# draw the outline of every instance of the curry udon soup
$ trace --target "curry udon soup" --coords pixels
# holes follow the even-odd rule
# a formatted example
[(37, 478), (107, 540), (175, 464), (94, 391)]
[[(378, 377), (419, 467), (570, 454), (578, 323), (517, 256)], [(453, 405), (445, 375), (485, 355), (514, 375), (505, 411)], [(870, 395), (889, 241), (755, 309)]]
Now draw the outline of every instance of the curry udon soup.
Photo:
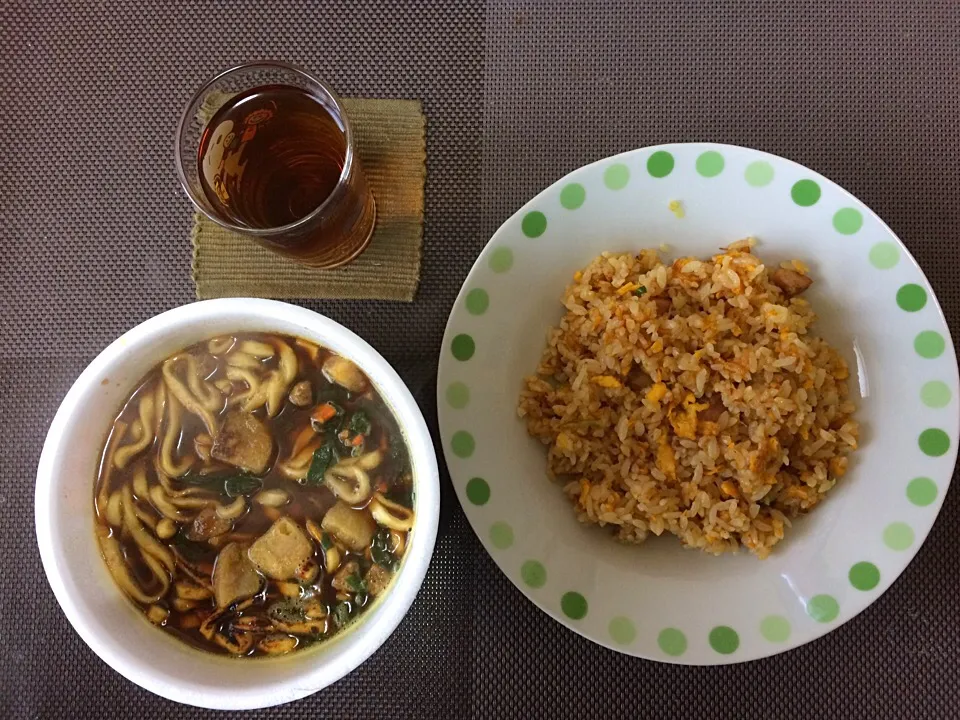
[(393, 415), (362, 371), (351, 361), (302, 339), (268, 333), (213, 338), (169, 357), (149, 373), (126, 401), (106, 439), (95, 493), (96, 529), (102, 556), (118, 585), (152, 622), (197, 648), (240, 656), (285, 654), (336, 634), (357, 618), (387, 589), (402, 560), (414, 522), (412, 473), (404, 440)]

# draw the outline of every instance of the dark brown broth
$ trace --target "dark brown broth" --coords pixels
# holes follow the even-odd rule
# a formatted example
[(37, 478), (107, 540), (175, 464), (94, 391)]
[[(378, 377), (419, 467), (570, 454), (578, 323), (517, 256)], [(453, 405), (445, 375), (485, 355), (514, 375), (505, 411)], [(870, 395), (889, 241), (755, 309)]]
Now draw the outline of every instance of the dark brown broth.
[[(281, 459), (288, 458), (300, 430), (310, 425), (310, 413), (326, 398), (342, 406), (344, 419), (362, 410), (371, 419), (371, 432), (363, 442), (364, 452), (380, 448), (386, 458), (371, 476), (388, 498), (412, 510), (412, 481), (407, 448), (393, 414), (371, 385), (363, 394), (350, 394), (325, 379), (320, 368), (331, 353), (321, 347), (316, 361), (293, 337), (262, 334), (236, 334), (237, 345), (244, 340), (285, 342), (296, 351), (298, 368), (293, 384), (309, 379), (313, 389), (313, 403), (299, 408), (285, 398), (281, 412), (269, 419), (263, 406), (252, 413), (266, 423), (274, 439), (274, 452), (267, 472), (260, 476), (263, 485), (247, 497), (247, 511), (233, 523), (232, 534), (260, 538), (274, 523), (269, 510), (252, 500), (257, 493), (276, 488), (288, 493), (290, 502), (278, 510), (302, 526), (308, 518), (319, 525), (325, 512), (336, 500), (325, 485), (313, 485), (288, 479), (277, 470)], [(102, 492), (108, 475), (108, 453), (120, 423), (131, 424), (139, 417), (139, 400), (164, 381), (159, 366), (147, 374), (120, 411), (105, 442), (100, 469), (94, 493), (94, 508), (100, 526), (109, 527), (103, 499), (132, 482), (138, 465), (145, 465), (150, 486), (158, 482), (153, 460), (159, 451), (166, 419), (151, 444), (122, 470), (113, 468), (106, 494)], [(375, 598), (367, 592), (353, 592), (348, 600), (337, 599), (338, 592), (331, 584), (333, 577), (324, 570), (325, 550), (314, 541), (312, 559), (321, 569), (316, 581), (303, 584), (303, 595), (319, 597), (327, 610), (325, 633), (294, 634), (300, 648), (337, 633), (370, 606)], [(196, 648), (221, 653), (228, 652), (204, 636), (194, 624), (218, 610), (212, 597), (183, 612), (173, 606), (175, 592), (173, 583), (166, 597), (153, 604), (170, 613), (161, 627)], [(187, 539), (190, 523), (183, 524), (165, 545), (174, 548), (197, 569), (210, 576), (221, 548), (204, 541)], [(134, 579), (148, 595), (162, 587), (144, 561), (140, 547), (123, 531), (113, 528), (110, 536), (117, 538)], [(283, 599), (278, 582), (268, 578), (250, 608), (227, 613), (217, 627), (224, 627), (242, 617), (264, 617), (268, 608)], [(195, 456), (194, 439), (208, 431), (200, 418), (184, 409), (176, 457)], [(237, 468), (224, 466), (205, 471), (196, 465), (172, 485), (180, 489), (212, 479), (243, 475)], [(361, 579), (373, 563), (370, 551), (354, 553), (331, 537), (341, 553), (341, 568), (351, 561), (359, 562)], [(220, 356), (203, 379), (210, 383), (226, 378), (225, 361)], [(205, 340), (176, 354), (211, 357)], [(163, 517), (147, 498), (136, 497), (139, 507), (158, 521)], [(178, 564), (172, 582), (193, 582)], [(263, 373), (277, 368), (277, 354), (263, 361)], [(225, 506), (235, 499), (222, 492), (216, 492), (216, 501)], [(226, 398), (216, 417), (222, 418), (228, 410)], [(262, 655), (255, 642), (246, 655)], [(345, 614), (341, 605), (347, 604), (350, 616), (340, 623)], [(354, 507), (361, 510), (370, 504), (368, 500)], [(350, 448), (336, 445), (346, 455)], [(148, 607), (131, 599), (145, 612)], [(129, 438), (116, 444), (129, 444)]]

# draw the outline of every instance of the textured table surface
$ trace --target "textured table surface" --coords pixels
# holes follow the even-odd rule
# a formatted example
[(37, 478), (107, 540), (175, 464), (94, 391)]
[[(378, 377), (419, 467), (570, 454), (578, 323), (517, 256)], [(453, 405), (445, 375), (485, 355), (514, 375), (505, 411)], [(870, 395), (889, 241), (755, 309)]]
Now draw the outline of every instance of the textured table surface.
[[(428, 169), (423, 275), (416, 303), (304, 302), (354, 329), (380, 350), (409, 383), (434, 431), (436, 360), (447, 312), (473, 260), (497, 225), (539, 189), (586, 162), (623, 150), (665, 141), (712, 140), (752, 146), (796, 160), (826, 174), (866, 202), (892, 226), (925, 268), (953, 328), (960, 326), (960, 5), (954, 0), (823, 0), (543, 3), (519, 0), (262, 2), (61, 2), (6, 0), (0, 4), (0, 441), (0, 718), (206, 717), (214, 714), (163, 701), (129, 683), (99, 660), (67, 625), (43, 577), (33, 531), (33, 477), (45, 430), (69, 384), (96, 353), (122, 331), (160, 311), (190, 301), (190, 207), (176, 185), (172, 139), (178, 114), (192, 90), (218, 69), (260, 56), (284, 59), (317, 71), (347, 96), (422, 98), (428, 119)], [(304, 701), (258, 713), (262, 717), (424, 718), (639, 717), (768, 718), (942, 718), (960, 715), (960, 557), (954, 537), (960, 502), (952, 491), (931, 536), (901, 579), (867, 611), (819, 641), (769, 660), (721, 668), (684, 668), (619, 656), (570, 633), (532, 607), (497, 570), (470, 530), (445, 475), (440, 533), (430, 572), (409, 615), (381, 650), (348, 678)]]

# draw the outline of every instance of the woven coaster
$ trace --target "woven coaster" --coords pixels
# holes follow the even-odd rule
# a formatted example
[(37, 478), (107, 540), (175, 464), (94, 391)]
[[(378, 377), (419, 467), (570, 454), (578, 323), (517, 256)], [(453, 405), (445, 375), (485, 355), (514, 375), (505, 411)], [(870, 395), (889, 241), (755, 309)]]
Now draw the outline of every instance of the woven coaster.
[(425, 119), (420, 101), (413, 100), (344, 99), (343, 104), (352, 126), (357, 153), (376, 201), (377, 218), (370, 244), (360, 257), (344, 267), (327, 270), (309, 268), (265, 249), (251, 239), (226, 230), (199, 213), (195, 213), (192, 235), (193, 252), (192, 273), (198, 299), (229, 297), (380, 299), (411, 302), (414, 298), (419, 281), (422, 243), (425, 170)]

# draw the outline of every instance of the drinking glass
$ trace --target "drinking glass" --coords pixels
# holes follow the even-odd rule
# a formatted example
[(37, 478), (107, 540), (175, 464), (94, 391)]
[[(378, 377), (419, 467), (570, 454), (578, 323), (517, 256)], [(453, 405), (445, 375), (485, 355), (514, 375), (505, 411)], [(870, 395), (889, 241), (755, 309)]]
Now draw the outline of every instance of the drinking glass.
[(319, 268), (333, 268), (355, 259), (368, 245), (376, 220), (376, 204), (359, 163), (350, 123), (336, 94), (322, 81), (302, 69), (281, 62), (263, 61), (236, 66), (213, 77), (196, 92), (181, 116), (176, 139), (176, 161), (179, 178), (190, 200), (202, 214), (222, 227), (248, 237), (271, 250), (303, 264)]

